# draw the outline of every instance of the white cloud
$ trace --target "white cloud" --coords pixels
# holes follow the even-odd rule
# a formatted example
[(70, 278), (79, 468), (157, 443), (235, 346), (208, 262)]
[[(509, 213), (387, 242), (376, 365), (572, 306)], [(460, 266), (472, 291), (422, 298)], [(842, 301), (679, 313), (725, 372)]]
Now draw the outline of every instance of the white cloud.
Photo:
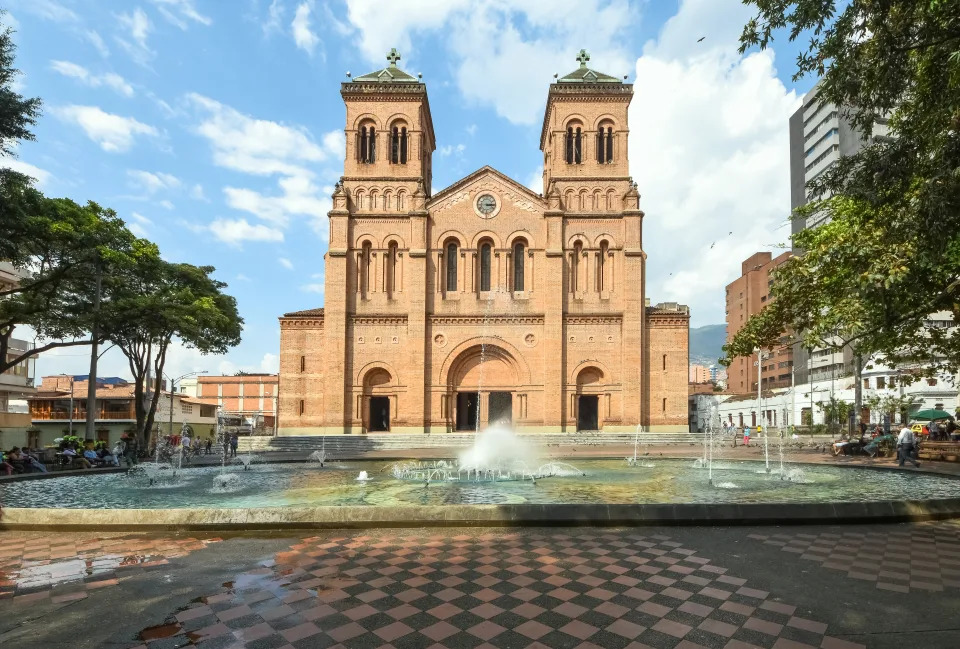
[(285, 9), (282, 0), (272, 0), (268, 8), (268, 18), (263, 24), (262, 28), (265, 36), (269, 36), (273, 33), (282, 31), (282, 22)]
[(144, 225), (149, 225), (153, 222), (148, 218), (137, 212), (133, 212), (131, 216), (136, 221)]
[(15, 5), (43, 18), (56, 22), (66, 23), (79, 21), (79, 17), (73, 11), (62, 4), (53, 0), (21, 0)]
[(447, 157), (453, 155), (461, 156), (467, 147), (463, 143), (455, 145), (446, 145), (442, 146), (437, 149), (438, 154), (442, 157)]
[(157, 203), (163, 208), (171, 211), (175, 209), (174, 205), (171, 201), (167, 200), (162, 200)]
[(96, 30), (89, 30), (84, 33), (85, 38), (95, 47), (101, 56), (105, 58), (109, 56), (110, 52), (104, 40)]
[[(800, 103), (794, 91), (788, 91), (777, 77), (772, 51), (739, 57), (736, 53), (737, 38), (751, 11), (733, 0), (684, 0), (677, 15), (666, 23), (657, 41), (648, 42), (636, 66), (636, 88), (656, 100), (631, 103), (631, 175), (638, 182), (644, 218), (644, 247), (649, 254), (647, 294), (655, 301), (674, 300), (691, 305), (695, 324), (724, 322), (724, 286), (740, 275), (741, 260), (789, 236), (789, 228), (779, 229), (789, 214), (788, 118)], [(710, 34), (700, 47), (696, 42), (703, 34)]]
[(318, 187), (308, 175), (296, 175), (282, 178), (277, 182), (283, 194), (270, 196), (248, 189), (229, 187), (224, 188), (226, 204), (235, 209), (248, 212), (279, 227), (286, 227), (291, 217), (295, 215), (308, 216), (311, 221), (311, 226), (322, 240), (326, 240), (327, 219), (326, 215), (332, 206), (330, 197), (333, 187)]
[(291, 24), (291, 30), (294, 41), (297, 47), (312, 55), (320, 40), (311, 29), (311, 13), (313, 6), (313, 0), (306, 0), (297, 7), (294, 18)]
[(111, 152), (123, 152), (131, 148), (137, 136), (158, 136), (159, 132), (155, 128), (130, 117), (124, 117), (106, 112), (94, 106), (69, 105), (52, 109), (53, 113), (61, 119), (79, 126), (89, 138), (99, 144), (104, 151)]
[[(575, 54), (582, 46), (591, 49), (597, 69), (616, 76), (630, 70), (632, 57), (628, 50), (635, 14), (627, 0), (504, 0), (494, 3), (483, 0), (426, 0), (416, 3), (384, 3), (373, 0), (347, 0), (347, 17), (359, 34), (360, 49), (371, 62), (382, 62), (384, 53), (393, 45), (408, 53), (416, 37), (434, 31), (442, 33), (458, 87), (463, 95), (481, 105), (489, 105), (501, 116), (514, 123), (533, 124), (541, 117), (543, 108), (543, 87), (555, 73), (565, 74), (576, 67)], [(492, 93), (482, 79), (496, 79), (497, 91)]]
[(122, 77), (114, 73), (107, 73), (99, 75), (93, 74), (83, 66), (68, 61), (54, 60), (50, 62), (52, 69), (62, 75), (73, 78), (90, 87), (97, 87), (106, 86), (123, 95), (129, 97), (134, 95), (133, 87)]
[(242, 281), (247, 282), (251, 281), (251, 279), (245, 275), (241, 273), (237, 274), (236, 279), (238, 281)]
[(212, 19), (199, 13), (194, 5), (193, 0), (150, 0), (157, 8), (160, 13), (170, 22), (178, 27), (182, 30), (188, 29), (189, 25), (188, 21), (199, 23), (203, 25), (208, 26), (212, 24)]
[(140, 170), (127, 170), (128, 182), (133, 187), (142, 189), (149, 194), (153, 194), (161, 190), (169, 190), (177, 188), (181, 185), (181, 181), (175, 176), (161, 172), (151, 172)]
[(3, 158), (0, 162), (0, 168), (8, 168), (28, 176), (35, 179), (37, 186), (42, 189), (53, 177), (50, 172), (34, 165), (12, 158)]
[(205, 195), (204, 190), (201, 184), (195, 184), (190, 191), (190, 197), (196, 200), (207, 202), (210, 202)]
[(277, 355), (270, 353), (265, 353), (260, 362), (260, 369), (262, 372), (273, 373), (278, 373), (279, 369), (279, 358)]
[(138, 7), (133, 13), (117, 15), (117, 19), (122, 30), (126, 32), (125, 37), (116, 37), (117, 41), (131, 56), (138, 64), (145, 65), (153, 58), (154, 54), (147, 42), (149, 34), (152, 29), (152, 24), (143, 9)]
[(293, 270), (294, 266), (292, 262), (288, 259), (283, 257), (278, 257), (278, 263), (288, 270)]
[(309, 283), (301, 286), (301, 290), (305, 292), (318, 294), (323, 295), (324, 293), (324, 283)]
[(528, 178), (525, 186), (527, 187), (537, 194), (541, 194), (544, 190), (543, 183), (543, 167), (541, 164)]
[(474, 122), (473, 124), (468, 125), (465, 130), (470, 136), (474, 136), (477, 130), (477, 126)]
[[(331, 154), (342, 155), (343, 132), (338, 130), (339, 140), (328, 134), (324, 136), (322, 145), (315, 142), (307, 129), (266, 120), (255, 119), (215, 100), (196, 94), (190, 94), (187, 99), (204, 113), (203, 119), (197, 127), (197, 132), (209, 141), (213, 148), (215, 163), (220, 166), (247, 173), (262, 175), (277, 174), (300, 175), (308, 173), (304, 165), (325, 161)], [(329, 148), (335, 139), (337, 143), (337, 149)]]
[(233, 220), (227, 219), (216, 219), (209, 227), (210, 232), (219, 240), (230, 245), (240, 247), (244, 241), (273, 242), (282, 242), (284, 238), (282, 231), (260, 224), (251, 225), (244, 219)]

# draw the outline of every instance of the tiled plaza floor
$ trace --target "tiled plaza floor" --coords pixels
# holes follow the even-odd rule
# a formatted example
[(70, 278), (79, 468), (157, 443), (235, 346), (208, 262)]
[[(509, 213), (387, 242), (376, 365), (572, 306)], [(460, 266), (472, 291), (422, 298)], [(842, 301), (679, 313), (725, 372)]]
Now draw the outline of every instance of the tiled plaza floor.
[[(0, 647), (74, 647), (248, 649), (476, 647), (506, 649), (530, 647), (634, 649), (838, 649), (903, 647), (952, 648), (960, 646), (960, 589), (953, 580), (959, 525), (944, 523), (851, 527), (462, 530), (392, 530), (328, 533), (307, 537), (257, 537), (209, 538), (198, 535), (130, 535), (102, 539), (87, 535), (5, 533), (0, 539), (0, 554), (8, 569), (0, 625)], [(40, 585), (33, 572), (10, 570), (11, 562), (94, 567), (103, 557), (151, 557), (150, 561), (114, 567), (105, 580), (112, 587), (91, 589), (88, 577), (67, 569), (54, 572)], [(878, 589), (889, 568), (904, 578), (889, 580), (908, 587), (907, 593)], [(843, 570), (822, 557), (847, 557)], [(917, 584), (939, 584), (941, 592)]]

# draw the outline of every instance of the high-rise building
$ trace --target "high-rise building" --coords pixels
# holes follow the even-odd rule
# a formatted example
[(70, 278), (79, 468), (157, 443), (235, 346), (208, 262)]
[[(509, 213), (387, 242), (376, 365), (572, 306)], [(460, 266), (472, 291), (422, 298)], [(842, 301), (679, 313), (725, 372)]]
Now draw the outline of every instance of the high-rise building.
[[(742, 263), (742, 275), (726, 287), (726, 319), (727, 341), (731, 341), (737, 332), (744, 326), (751, 316), (763, 309), (770, 301), (769, 288), (772, 282), (769, 274), (793, 255), (788, 251), (773, 259), (771, 252), (757, 252)], [(762, 370), (762, 387), (766, 390), (791, 386), (791, 368), (793, 364), (793, 352), (788, 345), (765, 351)], [(757, 375), (756, 356), (734, 358), (728, 370), (727, 391), (740, 394), (752, 393), (757, 390)]]
[[(789, 119), (791, 184), (791, 208), (793, 212), (809, 202), (811, 198), (807, 185), (818, 178), (836, 163), (841, 157), (855, 154), (878, 138), (888, 137), (887, 120), (878, 120), (870, 137), (865, 138), (851, 125), (844, 108), (823, 100), (819, 95), (820, 87), (819, 81), (804, 97), (801, 107)], [(853, 355), (849, 348), (820, 348), (810, 351), (797, 344), (792, 351), (796, 367), (795, 383), (805, 383), (812, 377), (815, 382), (852, 373), (853, 369)], [(792, 222), (792, 234), (822, 224), (827, 216), (820, 213), (803, 218), (794, 216)], [(731, 384), (738, 378), (731, 376)]]

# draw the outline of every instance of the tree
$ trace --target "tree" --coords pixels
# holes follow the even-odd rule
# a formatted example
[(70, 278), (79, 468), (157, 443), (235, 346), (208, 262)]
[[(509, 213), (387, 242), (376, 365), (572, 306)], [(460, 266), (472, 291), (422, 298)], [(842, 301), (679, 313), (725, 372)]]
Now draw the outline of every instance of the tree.
[[(138, 436), (145, 443), (153, 426), (156, 409), (161, 395), (162, 378), (169, 348), (175, 339), (204, 353), (223, 353), (240, 342), (243, 321), (238, 313), (235, 299), (221, 291), (227, 285), (212, 278), (213, 267), (167, 262), (162, 259), (156, 246), (146, 240), (136, 240), (128, 256), (121, 264), (121, 271), (109, 280), (113, 283), (112, 298), (104, 307), (101, 327), (105, 337), (117, 345), (127, 357), (134, 383), (136, 426)], [(144, 397), (148, 389), (152, 392), (149, 401)]]
[(820, 97), (839, 106), (859, 132), (871, 134), (875, 124), (887, 122), (891, 136), (875, 139), (858, 154), (841, 159), (807, 188), (815, 199), (799, 211), (800, 216), (818, 215), (830, 218), (828, 224), (793, 235), (793, 244), (805, 253), (780, 266), (770, 289), (774, 302), (754, 318), (733, 339), (726, 353), (736, 355), (777, 338), (784, 330), (802, 331), (805, 340), (836, 327), (848, 332), (862, 355), (879, 354), (883, 362), (894, 365), (925, 364), (931, 371), (960, 369), (960, 336), (928, 325), (927, 314), (949, 310), (955, 324), (960, 316), (960, 164), (960, 13), (954, 0), (744, 0), (759, 12), (743, 29), (740, 52), (752, 47), (767, 48), (779, 30), (786, 30), (790, 40), (809, 37), (809, 46), (798, 56), (795, 79), (810, 74), (821, 77)]
[[(39, 98), (25, 98), (14, 89), (14, 83), (20, 72), (14, 66), (16, 46), (13, 42), (12, 29), (8, 28), (0, 33), (0, 159), (14, 156), (19, 142), (33, 140), (34, 136), (31, 130), (40, 114), (41, 102)], [(12, 207), (10, 194), (15, 195), (31, 182), (29, 178), (0, 164), (0, 208), (5, 215)], [(11, 251), (11, 243), (0, 238), (0, 260), (9, 258)], [(4, 15), (5, 11), (0, 10), (0, 18)]]
[(831, 432), (835, 432), (841, 423), (846, 421), (852, 411), (853, 406), (845, 401), (839, 400), (832, 395), (829, 400), (825, 402), (817, 402), (817, 406), (824, 414), (829, 428)]
[[(95, 264), (104, 259), (104, 273), (110, 275), (112, 261), (132, 244), (134, 237), (115, 213), (92, 202), (82, 206), (68, 199), (48, 199), (30, 186), (22, 185), (12, 190), (17, 207), (0, 220), (0, 240), (12, 244), (7, 259), (24, 275), (18, 285), (0, 290), (0, 373), (37, 354), (56, 348), (91, 344), (88, 334), (92, 326)], [(45, 343), (8, 359), (9, 344), (17, 325), (30, 326)]]

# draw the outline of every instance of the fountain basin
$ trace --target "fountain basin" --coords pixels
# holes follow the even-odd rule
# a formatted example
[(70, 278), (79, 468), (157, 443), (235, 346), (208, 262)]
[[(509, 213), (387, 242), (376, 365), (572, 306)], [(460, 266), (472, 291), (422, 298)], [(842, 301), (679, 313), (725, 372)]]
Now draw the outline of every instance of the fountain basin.
[[(656, 459), (654, 468), (629, 467), (621, 460), (589, 460), (577, 462), (586, 476), (541, 478), (535, 482), (432, 482), (429, 486), (392, 477), (393, 462), (352, 462), (322, 469), (310, 464), (257, 465), (239, 475), (230, 491), (215, 488), (216, 467), (184, 470), (181, 484), (157, 488), (135, 483), (122, 474), (65, 477), (0, 484), (0, 501), (5, 505), (0, 527), (23, 529), (229, 529), (519, 525), (753, 524), (798, 522), (899, 521), (960, 517), (960, 480), (949, 476), (902, 471), (803, 464), (805, 483), (792, 483), (766, 473), (758, 462), (726, 462), (714, 468), (714, 487), (707, 484), (705, 470), (692, 468), (690, 460)], [(357, 483), (358, 470), (367, 470), (370, 481)], [(89, 479), (97, 479), (97, 489), (90, 489)]]

